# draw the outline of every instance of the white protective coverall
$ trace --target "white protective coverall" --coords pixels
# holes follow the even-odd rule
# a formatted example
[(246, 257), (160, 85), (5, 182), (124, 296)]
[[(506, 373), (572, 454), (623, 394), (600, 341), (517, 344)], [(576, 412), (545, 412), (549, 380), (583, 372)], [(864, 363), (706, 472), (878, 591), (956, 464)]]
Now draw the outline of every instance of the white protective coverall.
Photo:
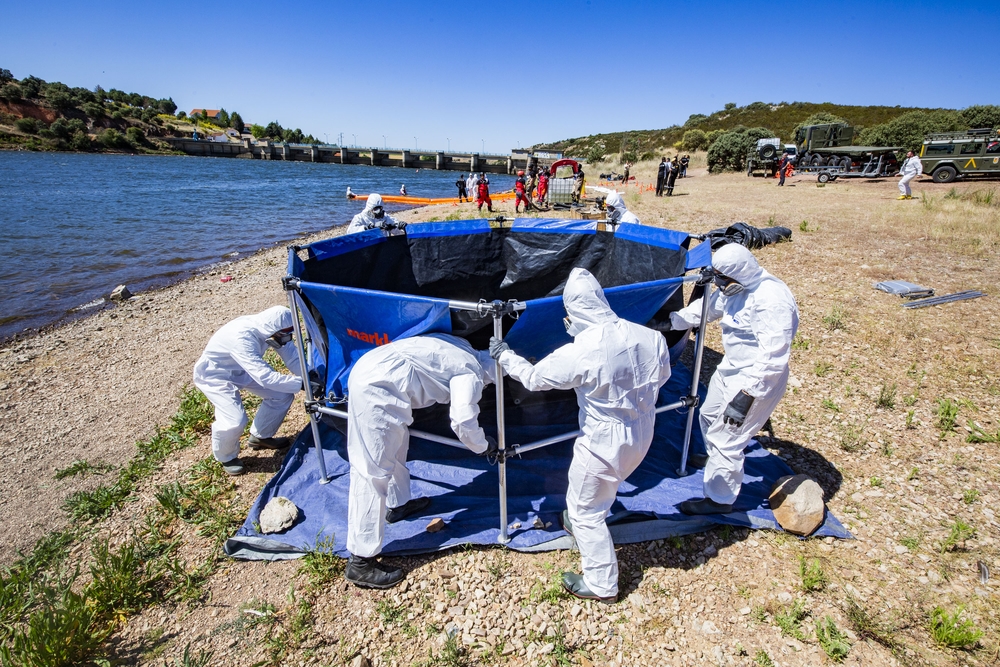
[(611, 206), (621, 213), (616, 220), (619, 224), (630, 223), (640, 224), (640, 220), (635, 214), (628, 210), (623, 198), (621, 194), (616, 191), (612, 191), (606, 198), (605, 202), (606, 206)]
[(287, 307), (275, 306), (257, 314), (239, 317), (220, 328), (211, 338), (194, 368), (193, 382), (215, 406), (215, 417), (212, 427), (212, 453), (219, 462), (226, 463), (238, 457), (239, 441), (247, 422), (247, 415), (243, 407), (239, 390), (244, 389), (264, 399), (256, 412), (250, 433), (259, 438), (269, 438), (275, 435), (302, 384), (300, 365), (296, 349), (291, 341), (275, 351), (292, 374), (278, 373), (262, 358), (268, 347), (265, 341), (280, 330), (293, 326), (292, 314)]
[[(349, 234), (358, 232), (365, 231), (367, 224), (381, 225), (382, 223), (393, 224), (397, 224), (396, 219), (386, 213), (380, 220), (374, 217), (373, 209), (378, 206), (384, 206), (382, 198), (379, 194), (373, 193), (368, 196), (365, 207), (362, 212), (354, 216), (345, 233)], [(393, 230), (394, 235), (398, 230)]]
[(533, 365), (509, 349), (498, 357), (504, 371), (532, 391), (555, 389), (575, 389), (580, 410), (579, 423), (583, 434), (576, 439), (568, 476), (567, 507), (573, 532), (580, 550), (584, 580), (589, 590), (601, 597), (614, 597), (618, 591), (618, 566), (613, 543), (605, 519), (615, 499), (619, 486), (641, 463), (652, 441), (658, 390), (670, 377), (669, 349), (663, 336), (658, 332), (619, 318), (611, 309), (597, 280), (586, 269), (574, 268), (569, 277), (563, 294), (564, 306), (572, 323), (569, 332), (575, 339)]
[[(793, 295), (784, 283), (760, 267), (753, 255), (742, 245), (730, 242), (713, 255), (713, 269), (743, 285), (745, 290), (728, 298), (716, 289), (711, 292), (708, 312), (709, 322), (721, 319), (722, 339), (725, 355), (711, 379), (705, 401), (699, 406), (700, 426), (707, 448), (709, 460), (704, 471), (704, 490), (706, 497), (720, 504), (733, 504), (743, 482), (744, 450), (751, 439), (764, 425), (784, 394), (788, 378), (791, 344), (798, 327), (798, 310)], [(723, 414), (728, 404), (742, 389), (755, 399), (740, 427), (724, 423)], [(672, 329), (682, 330), (700, 325), (702, 300), (698, 299), (683, 309), (671, 314)]]
[(412, 410), (450, 402), (451, 427), (460, 441), (476, 454), (485, 452), (489, 446), (479, 422), (479, 403), (484, 385), (494, 382), (495, 364), (486, 351), (475, 351), (465, 339), (445, 334), (430, 334), (395, 341), (366, 352), (354, 365), (348, 381), (348, 452), (351, 468), (346, 549), (355, 556), (372, 557), (381, 552), (387, 507), (400, 507), (410, 500), (410, 478), (406, 463), (409, 442), (408, 427), (413, 421)]
[(912, 196), (911, 189), (909, 183), (915, 178), (922, 173), (922, 163), (916, 154), (904, 161), (900, 171), (902, 177), (898, 184), (898, 187), (901, 195)]

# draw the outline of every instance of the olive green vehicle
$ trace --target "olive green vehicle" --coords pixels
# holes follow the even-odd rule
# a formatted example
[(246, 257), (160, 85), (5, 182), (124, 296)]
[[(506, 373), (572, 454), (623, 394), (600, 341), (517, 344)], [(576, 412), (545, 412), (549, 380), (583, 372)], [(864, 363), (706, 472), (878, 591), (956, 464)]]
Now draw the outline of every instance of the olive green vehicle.
[(814, 171), (834, 177), (864, 177), (875, 178), (893, 175), (898, 169), (896, 154), (902, 147), (859, 146), (851, 144), (854, 138), (854, 127), (844, 124), (821, 124), (802, 127), (796, 133), (795, 142), (798, 159), (796, 167), (798, 171)]
[(1000, 133), (993, 129), (986, 128), (959, 132), (932, 134), (926, 137), (921, 148), (920, 157), (924, 174), (929, 174), (936, 183), (949, 183), (960, 177), (985, 176), (1000, 177)]

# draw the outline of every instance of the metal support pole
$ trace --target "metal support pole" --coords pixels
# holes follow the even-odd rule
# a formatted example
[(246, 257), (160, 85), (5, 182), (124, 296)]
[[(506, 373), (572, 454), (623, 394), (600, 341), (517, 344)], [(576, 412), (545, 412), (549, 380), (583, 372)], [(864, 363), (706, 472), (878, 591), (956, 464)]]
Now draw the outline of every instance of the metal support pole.
[(292, 313), (297, 352), (300, 364), (300, 369), (303, 374), (303, 381), (304, 389), (307, 395), (306, 402), (306, 410), (309, 416), (320, 472), (320, 484), (326, 484), (330, 481), (326, 469), (318, 423), (315, 412), (310, 405), (315, 403), (308, 380), (308, 369), (306, 362), (304, 340), (300, 323), (300, 314), (297, 303), (294, 297), (294, 290), (298, 290), (298, 281), (289, 276), (283, 281), (288, 295), (289, 306)]
[(704, 286), (701, 315), (696, 341), (696, 345), (690, 393), (687, 400), (690, 404), (687, 419), (680, 467), (677, 471), (679, 476), (687, 475), (686, 465), (688, 460), (695, 410), (699, 403), (698, 390), (704, 347), (713, 272), (709, 269), (703, 269), (700, 280), (696, 283)]
[[(500, 512), (500, 532), (498, 541), (502, 544), (508, 544), (511, 538), (508, 534), (507, 509), (506, 473), (505, 452), (506, 447), (505, 436), (505, 409), (504, 400), (503, 369), (498, 359), (495, 363), (496, 381), (497, 426), (499, 498)], [(505, 304), (500, 301), (493, 301), (494, 335), (499, 341), (503, 339), (502, 324)]]

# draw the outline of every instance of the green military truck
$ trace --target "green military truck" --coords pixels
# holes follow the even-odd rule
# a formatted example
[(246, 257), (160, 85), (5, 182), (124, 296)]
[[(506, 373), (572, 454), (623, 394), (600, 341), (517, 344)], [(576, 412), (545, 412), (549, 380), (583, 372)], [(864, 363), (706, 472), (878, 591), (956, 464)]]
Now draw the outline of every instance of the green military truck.
[(920, 157), (924, 174), (929, 174), (936, 183), (949, 183), (960, 177), (1000, 176), (1000, 134), (996, 129), (985, 128), (959, 132), (942, 133), (927, 135), (921, 148)]
[(820, 124), (799, 128), (795, 137), (795, 142), (798, 159), (796, 166), (797, 172), (818, 173), (818, 179), (823, 182), (842, 177), (859, 177), (874, 178), (891, 176), (898, 172), (899, 166), (896, 154), (902, 147), (853, 146), (854, 128), (845, 124)]
[(790, 158), (795, 159), (796, 147), (790, 144), (783, 145), (778, 137), (757, 140), (757, 145), (749, 150), (746, 161), (747, 167), (747, 176), (755, 176), (760, 172), (764, 176), (773, 178), (777, 172), (778, 166), (783, 156), (787, 154)]

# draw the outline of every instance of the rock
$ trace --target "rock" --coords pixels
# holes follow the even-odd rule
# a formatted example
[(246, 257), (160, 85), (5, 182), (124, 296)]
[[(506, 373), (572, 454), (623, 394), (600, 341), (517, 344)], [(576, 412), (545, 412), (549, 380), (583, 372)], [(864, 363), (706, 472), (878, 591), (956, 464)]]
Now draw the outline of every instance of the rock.
[(426, 531), (433, 533), (438, 532), (444, 528), (445, 524), (443, 520), (439, 517), (430, 521), (426, 527)]
[(110, 298), (114, 301), (122, 302), (130, 299), (133, 295), (125, 285), (119, 285), (110, 293)]
[(799, 535), (809, 535), (822, 524), (825, 513), (825, 504), (823, 498), (823, 491), (819, 484), (806, 475), (793, 475), (778, 479), (769, 496), (769, 503), (777, 521), (784, 530)]
[(350, 663), (350, 667), (371, 667), (371, 663), (364, 655), (358, 654)]
[(299, 514), (297, 506), (288, 498), (277, 496), (269, 501), (261, 512), (259, 518), (260, 532), (266, 534), (283, 532), (293, 525)]

